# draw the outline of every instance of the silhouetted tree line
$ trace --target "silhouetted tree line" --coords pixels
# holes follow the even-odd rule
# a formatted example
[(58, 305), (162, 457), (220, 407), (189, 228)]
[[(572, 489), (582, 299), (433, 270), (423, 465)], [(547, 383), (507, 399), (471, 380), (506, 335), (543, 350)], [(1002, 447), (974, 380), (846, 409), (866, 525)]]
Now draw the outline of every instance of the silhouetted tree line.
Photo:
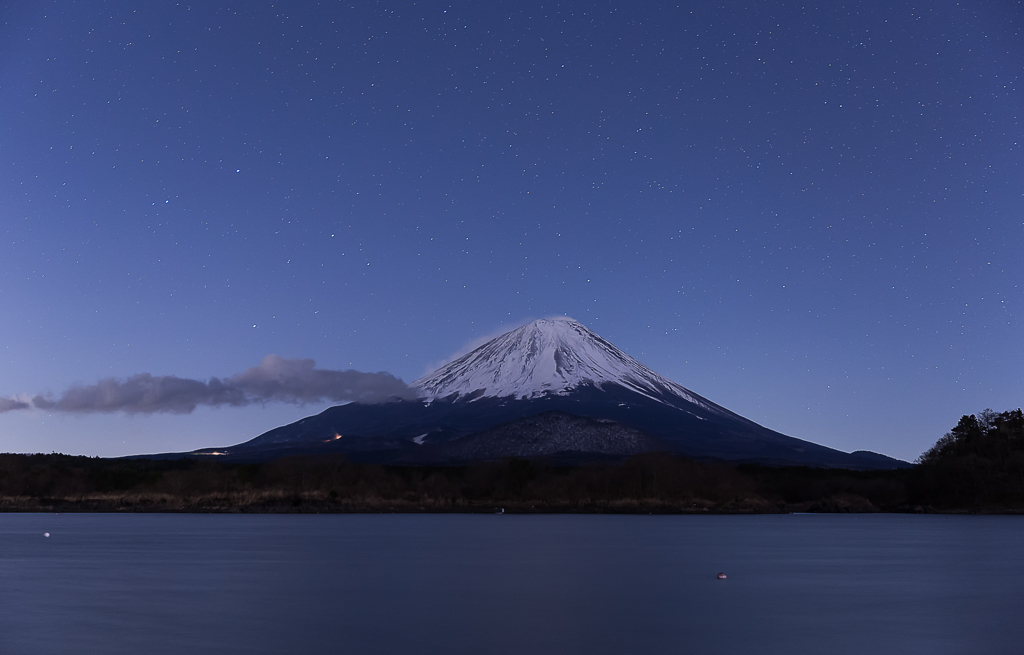
[(938, 511), (1024, 511), (1024, 417), (1020, 409), (999, 413), (989, 410), (961, 418), (958, 424), (920, 457), (914, 469), (868, 471), (698, 462), (667, 453), (640, 454), (621, 462), (565, 466), (545, 460), (514, 459), (463, 466), (387, 466), (351, 462), (343, 456), (289, 457), (263, 463), (236, 464), (210, 459), (150, 460), (113, 460), (55, 454), (0, 455), (0, 511), (240, 511), (253, 512), (458, 511), (617, 512)]
[(99, 509), (223, 511), (489, 511), (506, 507), (511, 511), (702, 511), (716, 508), (731, 511), (755, 511), (761, 506), (752, 479), (726, 464), (705, 464), (666, 454), (644, 454), (616, 464), (559, 466), (540, 460), (517, 459), (451, 467), (389, 466), (355, 463), (341, 456), (289, 457), (265, 463), (235, 464), (206, 460), (112, 460), (61, 455), (6, 455), (0, 455), (0, 509), (94, 510)]
[(872, 511), (901, 509), (906, 503), (906, 471), (859, 472), (799, 467), (779, 468), (699, 462), (673, 455), (653, 453), (635, 456), (623, 462), (564, 467), (544, 460), (513, 459), (455, 467), (385, 466), (349, 462), (342, 456), (284, 458), (266, 463), (233, 464), (207, 460), (111, 460), (60, 455), (0, 455), (0, 510), (258, 511), (460, 511), (552, 511), (673, 512)]
[(998, 413), (988, 408), (976, 415), (964, 415), (953, 429), (942, 437), (918, 459), (912, 492), (934, 506), (984, 509), (988, 507), (1024, 507), (1024, 413), (1019, 409)]

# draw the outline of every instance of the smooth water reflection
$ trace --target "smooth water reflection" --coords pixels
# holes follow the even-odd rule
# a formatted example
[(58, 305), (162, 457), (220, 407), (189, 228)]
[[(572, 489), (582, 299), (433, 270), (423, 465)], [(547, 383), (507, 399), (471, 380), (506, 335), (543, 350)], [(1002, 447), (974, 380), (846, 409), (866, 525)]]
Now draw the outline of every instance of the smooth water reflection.
[(587, 653), (928, 653), (1021, 653), (1024, 638), (1024, 517), (993, 517), (788, 515), (784, 516), (200, 515), (0, 514), (0, 652), (12, 655), (52, 653)]

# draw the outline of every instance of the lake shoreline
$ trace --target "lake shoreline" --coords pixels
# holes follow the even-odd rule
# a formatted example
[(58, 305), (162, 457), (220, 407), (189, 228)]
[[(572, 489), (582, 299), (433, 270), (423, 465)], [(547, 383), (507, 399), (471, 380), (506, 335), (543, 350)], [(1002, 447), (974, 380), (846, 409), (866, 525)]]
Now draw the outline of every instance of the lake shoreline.
[(343, 457), (289, 457), (261, 463), (240, 464), (195, 460), (118, 460), (62, 455), (0, 455), (0, 512), (115, 513), (352, 513), (685, 514), (893, 513), (916, 514), (1024, 514), (1024, 498), (1016, 475), (967, 477), (961, 468), (922, 467), (863, 471), (697, 461), (666, 453), (637, 455), (620, 462), (566, 466), (542, 460), (511, 459), (458, 466), (399, 466), (352, 462)]
[(736, 501), (720, 505), (703, 501), (684, 503), (648, 501), (579, 502), (575, 503), (511, 502), (498, 505), (491, 503), (447, 503), (407, 501), (390, 499), (333, 500), (314, 496), (281, 496), (273, 498), (231, 500), (222, 496), (192, 499), (93, 497), (70, 499), (0, 497), (0, 513), (110, 513), (195, 514), (493, 514), (526, 515), (560, 514), (659, 515), (757, 515), (802, 513), (811, 514), (919, 514), (942, 515), (1024, 515), (1024, 507), (940, 508), (921, 506), (881, 509), (861, 503), (835, 500), (826, 507), (820, 503), (774, 504), (755, 499)]

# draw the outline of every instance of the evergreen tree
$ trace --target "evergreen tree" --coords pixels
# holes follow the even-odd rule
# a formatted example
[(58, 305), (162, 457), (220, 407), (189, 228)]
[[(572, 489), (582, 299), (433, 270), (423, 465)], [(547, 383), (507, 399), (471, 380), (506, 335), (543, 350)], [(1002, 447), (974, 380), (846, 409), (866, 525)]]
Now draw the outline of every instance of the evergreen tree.
[(985, 409), (977, 415), (963, 415), (953, 429), (942, 437), (918, 458), (918, 464), (934, 464), (954, 458), (959, 458), (971, 455), (990, 458), (996, 458), (1008, 456), (1017, 451), (1024, 449), (1024, 413), (1019, 409), (998, 413), (990, 409)]

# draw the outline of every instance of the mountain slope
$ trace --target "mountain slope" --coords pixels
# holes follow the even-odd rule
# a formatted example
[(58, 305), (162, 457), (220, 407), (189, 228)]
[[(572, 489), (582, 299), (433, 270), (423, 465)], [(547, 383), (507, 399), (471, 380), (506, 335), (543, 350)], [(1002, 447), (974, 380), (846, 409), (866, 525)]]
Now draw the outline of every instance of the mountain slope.
[[(366, 461), (437, 462), (438, 453), (448, 452), (453, 459), (463, 460), (468, 453), (537, 452), (561, 448), (558, 432), (576, 430), (590, 420), (611, 421), (649, 436), (656, 441), (630, 440), (651, 449), (670, 449), (694, 458), (856, 468), (890, 468), (904, 463), (872, 453), (849, 454), (772, 431), (730, 411), (655, 373), (571, 318), (538, 320), (498, 337), (410, 385), (423, 398), (370, 405), (357, 403), (329, 408), (322, 413), (270, 431), (243, 444), (221, 450), (233, 457), (254, 458), (296, 452), (347, 452)], [(609, 453), (613, 443), (592, 430), (572, 443)], [(514, 424), (514, 429), (494, 430), (503, 424)], [(503, 448), (499, 442), (504, 437), (511, 441)], [(547, 418), (523, 421), (547, 413)], [(462, 446), (439, 446), (458, 441)]]
[(594, 459), (619, 458), (646, 452), (672, 450), (665, 443), (632, 427), (607, 419), (586, 418), (554, 410), (502, 424), (450, 442), (424, 446), (422, 456), (416, 457), (414, 452), (413, 460), (455, 463), (494, 460), (508, 458), (555, 457), (563, 463), (577, 463)]

